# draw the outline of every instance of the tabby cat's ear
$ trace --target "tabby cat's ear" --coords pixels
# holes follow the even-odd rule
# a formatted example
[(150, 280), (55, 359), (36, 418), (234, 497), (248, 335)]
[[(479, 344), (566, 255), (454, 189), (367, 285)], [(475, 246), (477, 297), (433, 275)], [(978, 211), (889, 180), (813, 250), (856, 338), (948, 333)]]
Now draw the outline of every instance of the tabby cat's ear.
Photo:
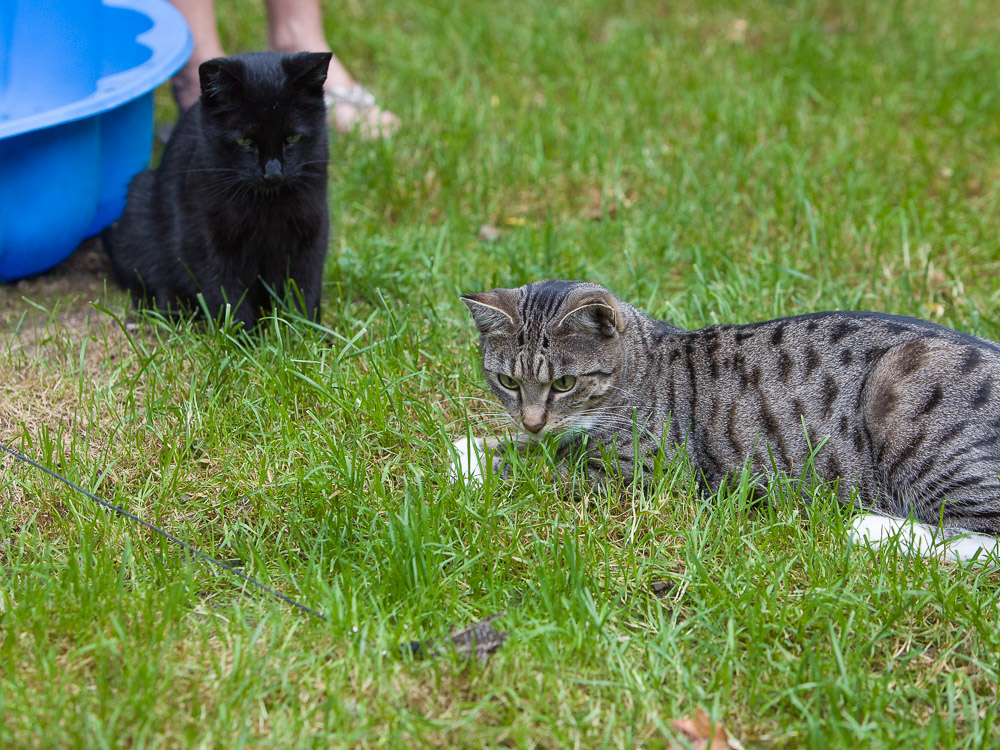
[(315, 93), (322, 94), (322, 89), (327, 76), (329, 66), (332, 56), (332, 52), (302, 52), (283, 58), (282, 63), (290, 85)]
[(590, 334), (599, 333), (606, 337), (612, 337), (621, 331), (621, 321), (616, 300), (610, 293), (589, 293), (576, 300), (571, 300), (571, 308), (560, 320), (556, 327), (556, 331)]
[(199, 77), (201, 86), (203, 106), (211, 106), (220, 102), (229, 100), (241, 91), (243, 86), (242, 76), (243, 70), (240, 63), (226, 58), (216, 58), (203, 62), (199, 67)]
[(513, 332), (518, 326), (517, 300), (515, 290), (509, 289), (495, 289), (490, 291), (473, 294), (463, 295), (461, 298), (472, 314), (477, 328), (483, 334), (499, 331), (506, 328)]

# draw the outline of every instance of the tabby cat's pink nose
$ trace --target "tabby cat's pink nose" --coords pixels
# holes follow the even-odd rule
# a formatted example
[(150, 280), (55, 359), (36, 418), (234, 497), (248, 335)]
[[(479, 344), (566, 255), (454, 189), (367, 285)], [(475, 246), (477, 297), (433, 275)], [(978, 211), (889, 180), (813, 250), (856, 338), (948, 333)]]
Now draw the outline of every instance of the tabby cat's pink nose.
[(538, 433), (544, 426), (546, 422), (542, 421), (537, 423), (530, 423), (523, 419), (522, 423), (523, 427), (528, 431), (532, 433)]

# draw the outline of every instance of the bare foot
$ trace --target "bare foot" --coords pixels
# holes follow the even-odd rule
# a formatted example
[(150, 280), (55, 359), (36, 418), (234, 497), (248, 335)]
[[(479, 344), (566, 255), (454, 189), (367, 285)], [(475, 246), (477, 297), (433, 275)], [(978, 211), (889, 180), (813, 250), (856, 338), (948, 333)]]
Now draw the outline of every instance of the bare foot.
[(217, 31), (214, 3), (210, 0), (171, 0), (186, 19), (191, 30), (193, 41), (192, 55), (182, 69), (170, 81), (175, 100), (181, 112), (185, 111), (199, 99), (201, 93), (198, 69), (201, 63), (209, 59), (225, 56)]
[(174, 99), (180, 112), (183, 112), (190, 108), (199, 98), (201, 93), (200, 86), (200, 82), (197, 75), (197, 68), (195, 68), (195, 74), (193, 78), (187, 74), (186, 67), (171, 79), (171, 88)]
[(337, 132), (342, 134), (357, 131), (363, 139), (369, 140), (391, 136), (400, 126), (400, 120), (396, 115), (377, 106), (375, 98), (371, 93), (358, 84), (342, 85), (331, 84), (328, 79), (325, 89), (327, 105), (329, 109), (328, 118), (331, 119)]

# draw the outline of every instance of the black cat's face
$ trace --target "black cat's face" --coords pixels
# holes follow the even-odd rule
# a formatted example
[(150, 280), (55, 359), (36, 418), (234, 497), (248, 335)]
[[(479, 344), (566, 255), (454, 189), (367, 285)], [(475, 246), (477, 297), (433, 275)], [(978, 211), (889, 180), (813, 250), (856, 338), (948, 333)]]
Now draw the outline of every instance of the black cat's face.
[(301, 53), (293, 55), (252, 53), (231, 58), (219, 58), (202, 63), (199, 71), (202, 85), (201, 110), (202, 131), (217, 163), (233, 170), (242, 184), (249, 184), (256, 192), (271, 192), (294, 186), (305, 178), (325, 177), (328, 154), (326, 112), (323, 97), (323, 87), (331, 53)]

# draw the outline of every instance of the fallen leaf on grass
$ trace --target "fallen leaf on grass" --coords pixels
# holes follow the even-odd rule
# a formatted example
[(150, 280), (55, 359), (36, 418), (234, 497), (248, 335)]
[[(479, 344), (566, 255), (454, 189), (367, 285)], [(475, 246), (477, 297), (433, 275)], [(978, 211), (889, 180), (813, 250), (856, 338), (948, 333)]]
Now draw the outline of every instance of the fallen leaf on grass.
[(584, 213), (585, 218), (591, 221), (615, 220), (617, 216), (619, 207), (617, 203), (612, 202), (605, 205), (601, 196), (597, 196), (596, 198), (590, 201)]
[(736, 44), (745, 44), (747, 40), (747, 34), (749, 23), (747, 19), (741, 18), (737, 18), (732, 23), (727, 34), (727, 39)]
[(596, 187), (587, 191), (589, 195), (586, 206), (583, 211), (583, 217), (591, 221), (612, 221), (616, 220), (620, 211), (630, 208), (635, 202), (637, 197), (636, 191), (632, 190), (623, 191), (619, 189), (613, 192), (605, 192)]
[(657, 581), (652, 583), (649, 591), (659, 598), (665, 598), (675, 587), (675, 582), (668, 580), (661, 581)]
[(15, 607), (17, 603), (12, 593), (0, 590), (0, 614), (4, 613), (9, 609)]
[(479, 229), (477, 233), (478, 238), (485, 242), (494, 242), (499, 239), (500, 234), (498, 229), (494, 226), (489, 224), (484, 224)]
[[(696, 750), (744, 750), (743, 745), (736, 739), (730, 736), (721, 724), (716, 724), (713, 732), (710, 718), (704, 710), (698, 709), (693, 718), (684, 718), (673, 721), (672, 726), (685, 737)], [(670, 750), (681, 750), (681, 745), (673, 744)]]

